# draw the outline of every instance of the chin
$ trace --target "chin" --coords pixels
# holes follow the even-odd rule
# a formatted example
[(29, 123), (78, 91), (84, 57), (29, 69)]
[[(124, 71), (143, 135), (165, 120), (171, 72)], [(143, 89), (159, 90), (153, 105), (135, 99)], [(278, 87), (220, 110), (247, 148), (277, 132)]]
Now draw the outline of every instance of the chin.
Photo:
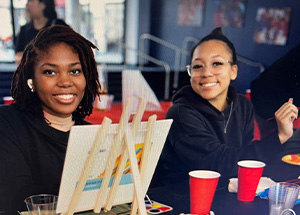
[(208, 100), (215, 99), (216, 98), (216, 94), (210, 93), (205, 93), (201, 92), (199, 93), (198, 93), (202, 98)]

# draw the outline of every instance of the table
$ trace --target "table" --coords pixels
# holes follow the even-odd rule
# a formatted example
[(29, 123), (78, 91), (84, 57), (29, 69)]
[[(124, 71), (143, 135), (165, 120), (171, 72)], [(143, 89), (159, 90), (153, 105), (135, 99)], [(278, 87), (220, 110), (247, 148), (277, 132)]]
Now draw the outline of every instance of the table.
[[(268, 200), (264, 199), (260, 199), (260, 197), (255, 197), (254, 201), (250, 202), (242, 202), (237, 200), (237, 193), (229, 193), (227, 187), (221, 187), (216, 190), (211, 209), (217, 215), (267, 215), (269, 212), (269, 206)], [(174, 210), (171, 212), (164, 214), (166, 215), (170, 215), (182, 213), (189, 213), (189, 183), (183, 183), (176, 185), (169, 185), (165, 187), (158, 187), (149, 189), (147, 193), (152, 200), (171, 206)], [(292, 165), (285, 163), (281, 161), (282, 154), (275, 157), (269, 165), (265, 167), (264, 172), (264, 176), (270, 177), (272, 179), (276, 182), (285, 181), (293, 179), (297, 179), (300, 174), (300, 166)], [(295, 213), (300, 215), (300, 205), (296, 205), (294, 208)]]
[[(242, 202), (237, 200), (237, 193), (229, 193), (226, 187), (221, 187), (217, 189), (212, 205), (212, 209), (216, 215), (267, 215), (269, 212), (268, 200), (262, 199), (256, 196), (253, 202)], [(189, 186), (187, 182), (179, 185), (170, 185), (163, 187), (150, 188), (147, 193), (151, 199), (156, 201), (173, 207), (173, 211), (164, 213), (163, 215), (170, 215), (182, 213), (189, 213)], [(265, 167), (263, 175), (269, 177), (277, 182), (295, 179), (300, 175), (300, 166), (292, 165), (282, 162), (281, 158), (284, 154), (274, 156), (273, 160)], [(294, 153), (299, 153), (300, 141), (296, 141), (295, 144), (298, 146), (288, 151)], [(16, 212), (0, 212), (0, 215), (20, 215)], [(296, 205), (294, 208), (295, 213), (300, 215), (300, 205)], [(123, 214), (130, 214), (125, 210), (129, 210), (129, 206), (125, 205)], [(93, 215), (92, 211), (91, 212), (78, 213), (81, 215)], [(300, 129), (299, 134), (300, 136)], [(112, 213), (105, 213), (108, 214)]]
[[(255, 197), (254, 201), (250, 202), (242, 202), (237, 200), (237, 193), (229, 193), (226, 188), (221, 188), (216, 191), (212, 205), (211, 210), (217, 215), (266, 215), (269, 213), (269, 209), (268, 200), (262, 199)], [(184, 213), (189, 213), (189, 193), (176, 190), (169, 187), (159, 187), (148, 191), (149, 198), (161, 203), (166, 204), (173, 207), (173, 211), (167, 213), (164, 215), (170, 215)], [(295, 213), (300, 215), (300, 205), (296, 205), (294, 208)], [(188, 186), (185, 186), (185, 189), (188, 190)]]

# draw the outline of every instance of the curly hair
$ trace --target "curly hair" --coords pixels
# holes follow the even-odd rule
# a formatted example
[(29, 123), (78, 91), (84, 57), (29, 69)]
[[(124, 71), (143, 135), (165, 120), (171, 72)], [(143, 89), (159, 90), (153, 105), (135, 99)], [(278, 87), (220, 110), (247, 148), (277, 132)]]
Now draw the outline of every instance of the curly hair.
[(41, 56), (47, 52), (49, 48), (55, 44), (63, 42), (74, 49), (78, 53), (82, 68), (86, 81), (86, 86), (84, 96), (76, 110), (72, 114), (74, 119), (83, 120), (84, 118), (92, 113), (94, 100), (98, 94), (99, 97), (101, 88), (98, 76), (97, 65), (94, 55), (93, 49), (98, 49), (95, 45), (76, 32), (69, 26), (55, 25), (41, 30), (37, 35), (26, 47), (19, 65), (14, 73), (12, 81), (11, 94), (15, 101), (15, 104), (21, 109), (31, 112), (37, 113), (43, 117), (41, 102), (36, 92), (32, 93), (27, 84), (27, 79), (34, 79), (34, 71), (35, 65)]

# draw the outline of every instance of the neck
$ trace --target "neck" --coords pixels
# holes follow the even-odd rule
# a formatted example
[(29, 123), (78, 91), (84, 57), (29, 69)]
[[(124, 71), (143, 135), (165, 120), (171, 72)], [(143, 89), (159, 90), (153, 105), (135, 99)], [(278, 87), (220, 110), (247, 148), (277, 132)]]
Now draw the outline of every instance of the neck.
[(35, 29), (38, 30), (42, 29), (47, 23), (48, 22), (48, 18), (44, 17), (43, 15), (42, 17), (34, 18), (33, 20), (33, 24)]
[(222, 102), (218, 101), (220, 100), (216, 101), (211, 100), (208, 102), (218, 110), (221, 112), (223, 112), (228, 106), (228, 102), (226, 97), (223, 101), (222, 99)]
[(72, 119), (72, 115), (71, 115), (68, 117), (59, 117), (51, 114), (45, 111), (44, 112), (44, 116), (46, 120), (49, 124), (52, 127), (61, 131), (65, 131), (63, 132), (69, 131), (74, 124), (74, 121)]

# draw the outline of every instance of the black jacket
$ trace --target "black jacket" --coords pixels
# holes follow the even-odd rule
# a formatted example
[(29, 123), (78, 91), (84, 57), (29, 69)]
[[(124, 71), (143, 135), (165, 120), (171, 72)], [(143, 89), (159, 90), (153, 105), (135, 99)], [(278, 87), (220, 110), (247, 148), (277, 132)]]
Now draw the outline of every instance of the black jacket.
[[(69, 135), (69, 132), (63, 132), (50, 127), (47, 123), (34, 115), (17, 109), (14, 105), (0, 107), (0, 211), (5, 210), (25, 210), (24, 199), (31, 195), (45, 193), (58, 194)], [(75, 122), (75, 124), (88, 124), (83, 121), (81, 122)]]
[(192, 170), (196, 170), (200, 169), (217, 171), (221, 173), (221, 181), (228, 185), (228, 178), (237, 176), (237, 161), (245, 159), (257, 159), (267, 162), (268, 156), (281, 151), (282, 147), (279, 140), (278, 136), (275, 132), (262, 142), (252, 142), (254, 131), (254, 120), (252, 104), (246, 97), (237, 94), (234, 88), (230, 87), (228, 93), (229, 105), (222, 113), (213, 107), (210, 103), (194, 92), (190, 86), (185, 86), (173, 96), (173, 105), (167, 113), (166, 118), (170, 118), (174, 120), (163, 149), (155, 175), (156, 185), (177, 183), (188, 179), (188, 172)]

